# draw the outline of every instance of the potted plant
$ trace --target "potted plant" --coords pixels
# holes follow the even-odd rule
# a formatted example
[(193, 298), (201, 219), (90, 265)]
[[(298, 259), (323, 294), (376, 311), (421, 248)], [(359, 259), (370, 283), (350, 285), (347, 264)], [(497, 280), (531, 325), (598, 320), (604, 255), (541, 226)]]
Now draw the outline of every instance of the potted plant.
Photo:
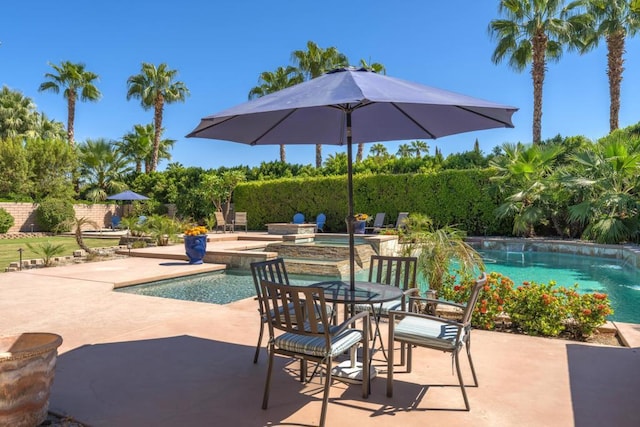
[(189, 264), (203, 264), (203, 259), (206, 253), (207, 235), (207, 229), (203, 226), (194, 226), (184, 230), (184, 242), (186, 255), (189, 259)]
[(355, 219), (354, 224), (354, 233), (357, 234), (365, 234), (366, 223), (369, 218), (369, 214), (359, 213), (354, 216)]

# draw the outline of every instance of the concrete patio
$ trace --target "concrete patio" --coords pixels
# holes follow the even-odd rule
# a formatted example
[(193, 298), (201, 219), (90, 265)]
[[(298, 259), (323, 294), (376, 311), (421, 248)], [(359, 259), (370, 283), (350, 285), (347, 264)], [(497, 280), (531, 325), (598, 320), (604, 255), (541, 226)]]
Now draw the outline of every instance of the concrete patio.
[[(168, 258), (133, 258), (1, 274), (0, 279), (0, 334), (9, 335), (24, 332), (56, 332), (63, 337), (49, 409), (91, 426), (189, 426), (232, 425), (237, 426), (318, 425), (322, 393), (319, 382), (303, 385), (296, 378), (298, 364), (280, 357), (274, 372), (269, 410), (260, 409), (266, 370), (266, 352), (261, 353), (259, 364), (251, 363), (258, 330), (257, 306), (253, 298), (222, 306), (112, 292), (115, 285), (214, 270), (221, 267), (210, 263), (199, 266)], [(382, 373), (373, 381), (370, 399), (362, 399), (359, 387), (336, 382), (332, 388), (327, 425), (408, 426), (438, 425), (457, 426), (637, 426), (640, 418), (640, 325), (617, 324), (632, 348), (612, 347), (478, 330), (474, 330), (472, 351), (481, 386), (467, 389), (472, 409), (466, 413), (448, 354), (418, 349), (415, 353), (414, 371), (408, 375), (402, 367), (396, 366), (394, 398), (385, 397), (386, 365), (379, 354), (374, 361)], [(470, 381), (469, 367), (463, 358), (463, 370)]]

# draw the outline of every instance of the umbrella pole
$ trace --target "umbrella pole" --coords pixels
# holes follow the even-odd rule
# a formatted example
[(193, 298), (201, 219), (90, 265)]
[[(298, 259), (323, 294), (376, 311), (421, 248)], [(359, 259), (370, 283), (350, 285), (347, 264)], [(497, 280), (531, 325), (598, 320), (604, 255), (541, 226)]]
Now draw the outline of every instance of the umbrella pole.
[(355, 291), (355, 252), (354, 231), (353, 182), (352, 153), (351, 113), (351, 112), (347, 110), (346, 119), (347, 147), (348, 165), (347, 163), (348, 187), (348, 224), (349, 248), (350, 291)]

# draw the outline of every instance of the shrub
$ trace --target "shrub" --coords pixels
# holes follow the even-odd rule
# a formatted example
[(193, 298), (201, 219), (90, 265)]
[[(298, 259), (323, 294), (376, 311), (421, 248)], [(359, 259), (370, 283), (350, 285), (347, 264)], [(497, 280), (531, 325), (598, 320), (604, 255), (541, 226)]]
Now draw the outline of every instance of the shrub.
[(53, 265), (54, 258), (58, 256), (63, 254), (65, 250), (64, 244), (55, 244), (48, 241), (44, 243), (41, 243), (37, 246), (32, 245), (28, 242), (26, 246), (37, 254), (43, 257), (44, 265), (48, 267)]
[(7, 233), (8, 230), (14, 225), (15, 221), (12, 215), (4, 209), (0, 207), (0, 233)]
[[(487, 277), (487, 282), (480, 292), (477, 304), (472, 315), (472, 324), (476, 327), (483, 329), (491, 330), (496, 327), (496, 318), (505, 312), (505, 305), (508, 300), (512, 298), (513, 292), (513, 281), (508, 277), (496, 272), (490, 272)], [(462, 276), (458, 283), (456, 283), (457, 275), (451, 275), (446, 278), (442, 291), (444, 299), (463, 304), (467, 302), (473, 285), (476, 279), (468, 275)]]
[(36, 218), (39, 225), (44, 231), (52, 231), (59, 232), (70, 231), (72, 222), (75, 218), (75, 213), (72, 202), (66, 199), (49, 198), (42, 201), (36, 210)]
[(556, 287), (555, 281), (551, 281), (547, 284), (541, 284), (525, 282), (522, 286), (517, 287), (512, 297), (507, 303), (506, 308), (515, 326), (521, 329), (524, 333), (532, 335), (557, 336), (564, 330), (564, 325), (569, 316), (569, 309), (567, 301), (567, 294)]
[(561, 288), (561, 292), (563, 292), (567, 295), (569, 314), (570, 317), (566, 323), (566, 328), (576, 339), (582, 339), (591, 335), (597, 327), (605, 323), (607, 316), (613, 314), (609, 299), (606, 293), (590, 293), (581, 295), (577, 293), (577, 284), (571, 288)]

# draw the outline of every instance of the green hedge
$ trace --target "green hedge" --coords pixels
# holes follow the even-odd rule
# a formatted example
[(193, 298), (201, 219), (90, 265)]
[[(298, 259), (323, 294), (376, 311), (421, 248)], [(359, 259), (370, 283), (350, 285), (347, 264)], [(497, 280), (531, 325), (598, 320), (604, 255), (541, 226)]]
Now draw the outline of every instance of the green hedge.
[[(492, 193), (489, 179), (492, 174), (487, 170), (449, 170), (434, 174), (370, 175), (355, 175), (354, 180), (354, 212), (374, 215), (378, 212), (385, 212), (387, 222), (394, 223), (399, 211), (422, 213), (432, 218), (436, 226), (454, 225), (473, 235), (500, 234), (509, 234), (509, 226), (501, 223), (496, 219), (495, 210), (500, 201)], [(248, 212), (249, 229), (264, 230), (269, 222), (290, 222), (297, 211), (304, 213), (308, 222), (313, 222), (317, 214), (322, 212), (327, 215), (326, 232), (346, 232), (345, 218), (347, 214), (347, 176), (334, 177), (293, 178), (268, 181), (253, 181), (239, 185), (234, 192), (234, 210)]]

